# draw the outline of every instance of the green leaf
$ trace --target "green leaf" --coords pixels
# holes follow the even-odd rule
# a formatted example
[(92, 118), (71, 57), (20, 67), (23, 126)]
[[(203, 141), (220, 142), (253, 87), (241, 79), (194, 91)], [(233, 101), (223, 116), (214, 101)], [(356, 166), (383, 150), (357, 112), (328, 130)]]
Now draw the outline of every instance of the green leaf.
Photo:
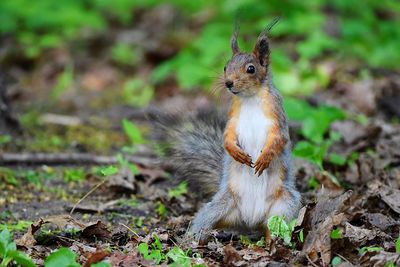
[(173, 261), (173, 265), (172, 266), (190, 267), (191, 265), (191, 259), (181, 248), (177, 247), (174, 247), (165, 255)]
[(188, 187), (187, 182), (181, 182), (176, 188), (170, 189), (169, 189), (168, 193), (169, 197), (178, 197), (182, 196), (182, 195), (187, 193), (188, 189)]
[(7, 252), (7, 249), (12, 239), (12, 236), (10, 232), (6, 227), (5, 229), (0, 232), (0, 254), (1, 256), (5, 256)]
[(331, 264), (333, 265), (331, 266), (336, 266), (342, 263), (342, 259), (340, 257), (336, 256), (332, 259)]
[(7, 251), (7, 257), (10, 257), (18, 264), (25, 267), (35, 267), (37, 266), (32, 260), (29, 256), (22, 252), (17, 250)]
[(135, 107), (142, 107), (148, 105), (152, 98), (153, 98), (154, 92), (154, 88), (143, 80), (138, 78), (134, 78), (126, 81), (123, 86), (123, 93), (122, 97), (123, 97), (122, 101), (125, 103)]
[(76, 254), (68, 248), (61, 248), (55, 252), (52, 253), (46, 260), (44, 266), (47, 267), (80, 267), (81, 265), (76, 262)]
[(117, 173), (118, 173), (119, 169), (117, 167), (113, 166), (108, 166), (100, 169), (100, 173), (104, 176), (108, 176), (113, 175)]
[(304, 240), (304, 231), (302, 228), (299, 233), (299, 239), (303, 244)]
[(163, 203), (159, 202), (159, 204), (157, 208), (158, 215), (162, 218), (165, 218), (167, 214), (168, 211), (166, 207)]
[(251, 245), (252, 243), (249, 237), (242, 235), (240, 235), (240, 239), (241, 243), (247, 246)]
[(10, 135), (0, 135), (0, 145), (1, 145), (11, 142), (12, 138)]
[(357, 250), (359, 250), (359, 254), (363, 254), (367, 252), (376, 252), (383, 251), (383, 248), (378, 246), (370, 246), (366, 247), (363, 247), (359, 249)]
[(395, 248), (396, 246), (396, 253), (400, 254), (400, 236), (399, 236), (396, 241)]
[(345, 165), (347, 160), (346, 157), (344, 157), (336, 153), (330, 153), (329, 156), (329, 161), (334, 164), (341, 166), (344, 166)]
[(306, 141), (301, 141), (299, 142), (298, 142), (293, 150), (293, 154), (298, 157), (304, 158), (306, 159), (323, 169), (322, 163), (327, 149), (327, 144), (323, 145), (316, 145), (310, 142)]
[(270, 231), (273, 236), (282, 238), (286, 244), (291, 245), (291, 241), (292, 233), (294, 229), (296, 222), (296, 220), (292, 220), (288, 225), (283, 216), (273, 216), (268, 219), (268, 227)]
[(342, 237), (342, 229), (338, 228), (333, 230), (332, 230), (330, 235), (331, 239), (341, 239)]
[(125, 134), (127, 135), (130, 140), (131, 143), (134, 144), (143, 144), (144, 142), (140, 129), (133, 123), (127, 120), (128, 119), (123, 119), (122, 124)]
[(266, 246), (265, 237), (261, 237), (260, 240), (257, 241), (255, 245), (259, 247), (265, 247)]
[(153, 244), (155, 250), (156, 249), (161, 250), (163, 249), (162, 244), (159, 237), (158, 236), (158, 235), (154, 233), (153, 236), (155, 240)]
[(163, 259), (164, 258), (161, 251), (159, 250), (154, 250), (146, 257), (145, 258), (145, 259), (150, 260), (154, 260), (156, 264), (159, 264)]
[(140, 243), (138, 247), (139, 254), (140, 252), (143, 256), (147, 256), (149, 253), (149, 247), (147, 243)]

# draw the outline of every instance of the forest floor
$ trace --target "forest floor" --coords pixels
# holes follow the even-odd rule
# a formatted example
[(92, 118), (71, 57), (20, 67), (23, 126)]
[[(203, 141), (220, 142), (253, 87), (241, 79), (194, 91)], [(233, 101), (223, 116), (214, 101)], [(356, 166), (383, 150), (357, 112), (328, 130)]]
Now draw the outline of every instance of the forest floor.
[[(346, 157), (347, 161), (337, 165), (324, 160), (324, 170), (301, 158), (295, 158), (297, 185), (303, 196), (303, 206), (288, 244), (276, 237), (270, 250), (265, 250), (264, 241), (222, 231), (215, 231), (208, 245), (200, 245), (187, 238), (186, 234), (194, 215), (204, 201), (185, 184), (177, 182), (162, 164), (162, 158), (151, 140), (151, 128), (145, 117), (145, 111), (154, 108), (175, 114), (181, 110), (188, 110), (194, 114), (204, 107), (227, 105), (228, 94), (224, 94), (218, 99), (204, 92), (182, 93), (173, 79), (158, 86), (149, 107), (137, 108), (119, 104), (124, 96), (107, 90), (111, 84), (117, 88), (120, 75), (129, 75), (129, 71), (96, 56), (102, 53), (101, 47), (87, 57), (64, 49), (51, 50), (37, 62), (15, 62), (10, 68), (11, 81), (3, 85), (10, 107), (7, 114), (19, 120), (8, 119), (5, 125), (13, 140), (1, 139), (0, 172), (0, 230), (7, 228), (12, 231), (19, 249), (26, 252), (38, 265), (42, 265), (49, 254), (58, 247), (68, 247), (78, 254), (78, 261), (85, 266), (105, 259), (114, 266), (149, 266), (173, 263), (177, 265), (204, 264), (211, 266), (284, 266), (289, 265), (322, 266), (331, 264), (337, 266), (400, 266), (400, 89), (400, 73), (372, 69), (369, 77), (363, 77), (357, 69), (347, 68), (331, 62), (333, 78), (328, 87), (304, 99), (312, 106), (329, 105), (339, 107), (348, 113), (364, 115), (334, 122), (329, 129), (340, 133), (342, 137), (329, 150)], [(74, 85), (60, 97), (51, 93), (61, 66), (67, 65), (73, 61), (79, 75), (74, 78)], [(150, 51), (140, 71), (146, 76), (152, 67), (168, 50), (156, 55)], [(290, 122), (291, 137), (296, 144), (301, 138), (298, 123)], [(132, 121), (142, 129), (143, 135), (138, 137), (135, 130), (121, 124), (124, 119)], [(131, 144), (139, 139), (140, 145)]]

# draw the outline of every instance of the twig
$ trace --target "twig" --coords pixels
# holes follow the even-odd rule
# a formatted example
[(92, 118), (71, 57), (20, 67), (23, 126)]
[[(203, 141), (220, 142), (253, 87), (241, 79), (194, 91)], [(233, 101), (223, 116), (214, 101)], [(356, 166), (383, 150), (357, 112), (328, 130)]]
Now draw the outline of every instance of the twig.
[(80, 125), (82, 124), (82, 120), (80, 118), (72, 116), (61, 115), (57, 114), (46, 113), (41, 116), (40, 119), (42, 122), (50, 124), (55, 124), (65, 126), (75, 126)]
[(119, 223), (119, 224), (127, 229), (135, 235), (136, 237), (141, 238), (135, 231), (126, 225), (122, 223)]
[(318, 267), (318, 265), (317, 265), (313, 262), (311, 260), (307, 254), (306, 257), (310, 264), (315, 267)]
[[(106, 156), (98, 155), (87, 153), (0, 153), (0, 165), (5, 165), (28, 164), (38, 165), (43, 164), (51, 165), (88, 164), (102, 165), (105, 164), (115, 164), (119, 162), (117, 156)], [(148, 166), (155, 165), (157, 162), (154, 157), (136, 156), (128, 155), (124, 155), (124, 158), (130, 162), (135, 163), (141, 165)]]
[(98, 188), (106, 182), (106, 179), (104, 179), (94, 187), (79, 200), (73, 207), (70, 212), (70, 215), (72, 215), (77, 206), (86, 198)]
[(352, 266), (352, 263), (347, 259), (343, 256), (339, 254), (335, 254), (345, 261), (351, 264)]

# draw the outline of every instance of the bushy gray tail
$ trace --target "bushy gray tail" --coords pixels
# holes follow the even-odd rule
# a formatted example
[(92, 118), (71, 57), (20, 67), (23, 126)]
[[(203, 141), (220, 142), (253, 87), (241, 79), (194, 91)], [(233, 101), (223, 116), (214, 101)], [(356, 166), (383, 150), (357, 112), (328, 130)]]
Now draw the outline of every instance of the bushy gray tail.
[(222, 175), (223, 157), (224, 153), (223, 142), (223, 134), (226, 123), (226, 118), (223, 113), (215, 110), (200, 111), (199, 114), (187, 117), (183, 116), (175, 116), (162, 114), (160, 111), (150, 112), (149, 118), (155, 127), (155, 131), (156, 139), (166, 144), (165, 154), (165, 164), (172, 170), (177, 178), (188, 181), (190, 187), (200, 193), (209, 196), (217, 191)]

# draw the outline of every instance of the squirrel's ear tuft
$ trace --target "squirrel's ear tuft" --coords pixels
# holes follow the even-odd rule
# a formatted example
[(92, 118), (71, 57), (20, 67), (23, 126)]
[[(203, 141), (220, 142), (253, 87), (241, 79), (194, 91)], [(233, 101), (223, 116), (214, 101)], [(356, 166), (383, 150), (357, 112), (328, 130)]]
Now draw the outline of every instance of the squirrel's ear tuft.
[(240, 52), (239, 46), (238, 45), (238, 41), (239, 27), (238, 23), (236, 23), (235, 28), (235, 30), (232, 36), (231, 41), (231, 46), (233, 54), (234, 55)]
[(269, 42), (267, 35), (264, 33), (262, 33), (259, 37), (256, 44), (253, 52), (256, 57), (259, 61), (262, 66), (267, 66), (269, 63), (269, 57), (270, 53)]
[(269, 64), (269, 60), (270, 50), (268, 34), (273, 27), (279, 22), (280, 18), (281, 17), (276, 17), (259, 36), (253, 52), (259, 61), (262, 66), (266, 66)]

